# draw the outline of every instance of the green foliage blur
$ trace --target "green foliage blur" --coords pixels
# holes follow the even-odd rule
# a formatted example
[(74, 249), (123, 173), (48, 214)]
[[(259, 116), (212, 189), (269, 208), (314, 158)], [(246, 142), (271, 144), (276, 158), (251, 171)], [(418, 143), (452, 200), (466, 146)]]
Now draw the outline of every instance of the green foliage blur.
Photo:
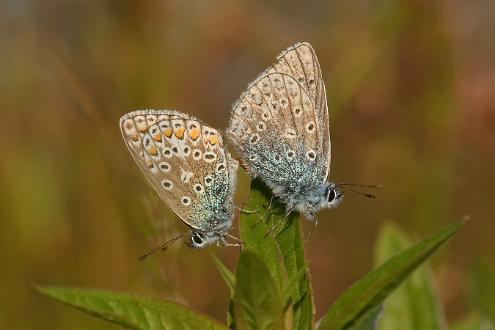
[[(109, 329), (113, 327), (61, 306), (34, 292), (31, 283), (104, 288), (175, 300), (223, 321), (230, 295), (208, 254), (214, 253), (232, 269), (239, 252), (235, 249), (213, 247), (195, 252), (180, 244), (140, 264), (136, 257), (185, 228), (154, 195), (125, 148), (117, 125), (120, 115), (138, 108), (171, 108), (190, 113), (219, 128), (227, 127), (230, 106), (249, 82), (286, 47), (298, 41), (309, 41), (317, 52), (327, 87), (332, 141), (331, 179), (340, 182), (385, 184), (375, 201), (348, 194), (341, 207), (318, 214), (319, 223), (307, 246), (316, 306), (328, 306), (353, 282), (364, 275), (373, 265), (373, 245), (381, 223), (391, 220), (414, 237), (422, 237), (468, 213), (472, 218), (462, 231), (432, 262), (436, 286), (450, 323), (463, 319), (470, 309), (469, 283), (473, 256), (482, 255), (492, 266), (495, 262), (493, 206), (495, 179), (495, 45), (493, 41), (495, 3), (489, 0), (461, 1), (394, 0), (366, 1), (233, 1), (229, 0), (143, 1), (4, 1), (0, 3), (0, 107), (3, 128), (0, 132), (0, 218), (0, 293), (0, 329)], [(249, 179), (240, 173), (238, 200), (240, 204), (248, 192)], [(317, 319), (326, 311), (316, 310)]]

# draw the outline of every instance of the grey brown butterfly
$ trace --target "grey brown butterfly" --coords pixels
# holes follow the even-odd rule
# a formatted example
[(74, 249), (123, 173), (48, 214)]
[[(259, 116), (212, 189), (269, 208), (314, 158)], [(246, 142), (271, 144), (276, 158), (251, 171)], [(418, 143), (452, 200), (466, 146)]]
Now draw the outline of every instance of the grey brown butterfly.
[(217, 130), (186, 114), (171, 110), (139, 110), (124, 115), (120, 120), (120, 126), (125, 143), (132, 156), (154, 189), (165, 203), (190, 229), (190, 246), (200, 248), (215, 242), (219, 245), (239, 245), (227, 243), (226, 237), (235, 238), (227, 232), (232, 226), (234, 208), (233, 199), (236, 184), (238, 163), (224, 148), (222, 136)]
[(262, 73), (250, 84), (233, 106), (228, 131), (228, 137), (237, 150), (241, 158), (241, 164), (252, 176), (261, 178), (285, 204), (287, 213), (295, 210), (304, 214), (308, 219), (316, 221), (315, 214), (318, 210), (337, 206), (343, 199), (342, 185), (327, 181), (331, 159), (331, 147), (326, 93), (319, 62), (314, 50), (309, 43), (298, 43), (284, 50), (277, 58), (277, 62)]

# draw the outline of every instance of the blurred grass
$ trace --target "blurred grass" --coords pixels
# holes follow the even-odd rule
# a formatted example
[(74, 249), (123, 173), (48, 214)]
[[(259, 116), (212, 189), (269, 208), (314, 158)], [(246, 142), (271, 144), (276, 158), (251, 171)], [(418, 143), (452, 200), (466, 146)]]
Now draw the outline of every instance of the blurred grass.
[[(309, 5), (294, 1), (102, 1), (89, 5), (82, 1), (56, 1), (44, 2), (7, 0), (0, 4), (0, 107), (2, 116), (0, 174), (0, 216), (3, 220), (0, 232), (0, 292), (9, 299), (0, 301), (0, 328), (33, 329), (101, 329), (109, 327), (48, 302), (30, 289), (30, 283), (100, 287), (174, 299), (221, 319), (229, 296), (208, 255), (212, 250), (194, 252), (179, 245), (145, 263), (137, 263), (135, 258), (159, 240), (186, 229), (158, 202), (124, 148), (116, 122), (122, 114), (137, 108), (177, 108), (225, 129), (231, 105), (250, 80), (270, 64), (282, 49), (296, 41), (309, 40), (317, 51), (326, 83), (329, 101), (333, 151), (331, 175), (335, 181), (385, 184), (373, 202), (350, 194), (338, 209), (321, 212), (319, 225), (308, 246), (317, 305), (329, 305), (341, 291), (359, 277), (372, 265), (371, 247), (380, 223), (387, 219), (401, 219), (401, 226), (417, 237), (468, 212), (473, 221), (433, 264), (448, 319), (459, 319), (465, 312), (463, 284), (471, 255), (482, 253), (495, 260), (493, 209), (495, 151), (495, 48), (492, 41), (494, 2), (488, 0), (439, 2), (398, 0), (317, 2)], [(231, 267), (237, 253), (236, 249), (212, 249)], [(239, 201), (246, 195), (249, 180), (243, 175), (239, 186)]]

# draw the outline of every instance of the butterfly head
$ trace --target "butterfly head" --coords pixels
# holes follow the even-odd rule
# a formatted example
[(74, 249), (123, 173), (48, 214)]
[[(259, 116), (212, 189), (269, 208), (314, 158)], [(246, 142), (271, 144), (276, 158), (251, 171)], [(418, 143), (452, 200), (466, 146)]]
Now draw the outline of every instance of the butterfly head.
[(192, 231), (190, 235), (190, 241), (188, 245), (193, 248), (202, 248), (212, 243), (216, 242), (223, 237), (224, 233), (228, 231), (231, 226), (232, 222), (232, 204), (228, 202), (222, 206), (215, 211), (213, 211), (210, 215), (211, 222), (210, 220), (211, 227), (201, 231), (197, 230)]
[(323, 208), (332, 208), (337, 206), (342, 202), (344, 195), (344, 191), (350, 191), (368, 198), (375, 198), (374, 194), (361, 191), (355, 189), (356, 187), (363, 188), (382, 188), (382, 185), (369, 185), (346, 183), (340, 183), (326, 182), (305, 195), (304, 202), (289, 209), (296, 209), (304, 213), (308, 219), (313, 220), (316, 212)]
[(344, 195), (342, 191), (338, 187), (335, 183), (331, 182), (324, 182), (321, 186), (317, 188), (315, 199), (309, 203), (309, 213), (308, 217), (313, 218), (315, 213), (321, 209), (326, 208), (331, 208), (336, 207), (342, 202)]
[(326, 182), (324, 185), (325, 189), (324, 190), (323, 196), (323, 200), (321, 204), (321, 208), (332, 208), (337, 206), (342, 202), (344, 195), (343, 193), (335, 183), (331, 182)]
[(212, 232), (207, 232), (193, 231), (190, 235), (190, 242), (186, 244), (188, 244), (191, 248), (197, 249), (202, 248), (206, 246), (219, 240), (220, 239), (220, 235), (216, 233)]
[(296, 210), (304, 214), (309, 220), (314, 219), (315, 215), (320, 209), (327, 208), (332, 208), (338, 206), (343, 199), (343, 193), (335, 183), (330, 182), (326, 182), (315, 188), (309, 188), (303, 191), (295, 197), (287, 196), (286, 200), (287, 202), (287, 211)]

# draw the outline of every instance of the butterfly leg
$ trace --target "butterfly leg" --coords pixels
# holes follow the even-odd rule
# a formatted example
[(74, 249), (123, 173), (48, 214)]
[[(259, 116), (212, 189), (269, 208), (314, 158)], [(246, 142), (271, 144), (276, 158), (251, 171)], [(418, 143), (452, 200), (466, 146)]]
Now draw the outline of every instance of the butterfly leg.
[[(263, 207), (266, 209), (265, 214), (267, 214), (263, 217), (264, 218), (260, 217), (260, 220), (253, 224), (252, 227), (254, 227), (260, 223), (263, 222), (267, 222), (269, 218), (272, 214), (276, 213), (275, 211), (273, 212), (271, 211), (271, 207), (275, 196), (272, 195), (268, 204), (267, 206), (266, 203)], [(255, 211), (253, 213), (257, 212), (259, 211)]]
[[(254, 214), (258, 213), (258, 210), (247, 210), (243, 209), (240, 207), (236, 205), (234, 205), (234, 208), (240, 211), (240, 213), (247, 214)], [(255, 223), (252, 227), (256, 226), (256, 225), (265, 220), (261, 217), (259, 217), (260, 220)]]
[(290, 214), (294, 209), (294, 208), (288, 205), (287, 204), (285, 212), (285, 216), (287, 219), (290, 215)]
[(242, 250), (243, 245), (238, 243), (224, 243), (226, 244), (223, 246), (227, 247), (239, 247), (239, 250)]
[[(258, 216), (259, 220), (252, 225), (251, 228), (253, 228), (262, 222), (266, 222), (268, 220), (272, 213), (270, 210), (271, 209), (267, 209), (264, 216)], [(257, 210), (250, 211), (246, 210), (241, 210), (241, 212), (246, 211), (243, 213), (254, 214), (260, 212)]]
[(265, 236), (265, 237), (269, 234), (273, 234), (273, 233), (277, 227), (278, 228), (280, 224), (285, 222), (290, 215), (290, 214), (292, 211), (292, 209), (287, 209), (286, 212), (285, 217), (280, 217), (275, 223), (271, 225), (269, 231)]
[(311, 230), (310, 230), (308, 234), (308, 238), (306, 239), (306, 243), (308, 243), (311, 236), (311, 234), (315, 229), (318, 224), (318, 219), (313, 215), (309, 217), (308, 216), (308, 220), (312, 221), (313, 222), (313, 226)]
[(244, 244), (244, 242), (239, 238), (229, 233), (225, 233), (225, 237), (226, 236), (233, 239), (234, 240), (241, 244)]
[(273, 234), (275, 231), (279, 226), (285, 219), (285, 218), (281, 217), (283, 218), (278, 219), (276, 223), (275, 223), (269, 228), (267, 234), (266, 232), (265, 237), (269, 235), (269, 234)]
[[(243, 244), (243, 242), (238, 238), (228, 233), (227, 233), (223, 235), (222, 235), (219, 240), (217, 244), (221, 244), (222, 247), (230, 247), (228, 246), (236, 247), (240, 247), (242, 250)], [(226, 240), (225, 236), (227, 236), (237, 241), (237, 243), (230, 243)]]
[(268, 212), (271, 208), (274, 197), (273, 194), (271, 197), (268, 205), (264, 205), (264, 206), (267, 210)]
[(240, 207), (236, 205), (233, 207), (238, 210), (242, 213), (247, 214), (253, 214), (259, 212), (256, 210), (249, 210), (243, 209)]
[(262, 217), (263, 216), (259, 216), (259, 220), (252, 225), (251, 228), (253, 228), (259, 224), (263, 222), (265, 222), (265, 224), (273, 213), (271, 211), (267, 210), (265, 215)]

